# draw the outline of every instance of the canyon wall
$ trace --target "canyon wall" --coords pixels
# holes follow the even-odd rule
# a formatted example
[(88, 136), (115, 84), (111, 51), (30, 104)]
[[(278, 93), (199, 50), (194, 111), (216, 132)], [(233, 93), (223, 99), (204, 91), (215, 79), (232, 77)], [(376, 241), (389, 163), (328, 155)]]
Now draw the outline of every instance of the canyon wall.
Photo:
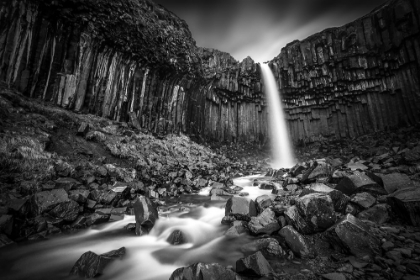
[(340, 137), (351, 137), (365, 133), (397, 126), (418, 123), (420, 116), (420, 2), (415, 0), (393, 0), (366, 16), (344, 26), (325, 30), (302, 41), (296, 41), (283, 48), (279, 56), (274, 59), (270, 63), (274, 71), (287, 108), (290, 131), (293, 139), (304, 139), (309, 141), (321, 135), (334, 135)]
[[(68, 0), (64, 1), (42, 0), (12, 0), (0, 2), (0, 81), (18, 89), (29, 97), (41, 99), (75, 111), (100, 115), (120, 122), (130, 122), (139, 129), (161, 134), (182, 132), (207, 141), (230, 141), (265, 142), (268, 137), (266, 104), (259, 66), (249, 57), (239, 62), (225, 52), (197, 47), (185, 22), (161, 6), (149, 0)], [(419, 2), (412, 0), (393, 0), (372, 13), (345, 26), (326, 30), (301, 41), (295, 41), (284, 48), (270, 63), (279, 85), (286, 108), (290, 131), (294, 140), (310, 141), (320, 136), (353, 136), (402, 124), (416, 124), (419, 117), (420, 61)]]

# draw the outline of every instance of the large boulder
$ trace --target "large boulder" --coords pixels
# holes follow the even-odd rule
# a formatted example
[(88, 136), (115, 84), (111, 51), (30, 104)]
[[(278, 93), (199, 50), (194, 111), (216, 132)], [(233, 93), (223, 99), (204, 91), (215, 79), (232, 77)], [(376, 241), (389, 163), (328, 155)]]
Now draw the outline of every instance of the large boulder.
[(311, 258), (315, 256), (312, 248), (305, 238), (291, 226), (290, 225), (283, 228), (279, 231), (279, 235), (283, 237), (284, 238), (286, 243), (292, 252), (296, 255), (301, 258)]
[(174, 230), (167, 239), (167, 242), (173, 245), (179, 245), (185, 243), (185, 239), (183, 234), (182, 231), (178, 230)]
[(68, 195), (64, 189), (56, 189), (49, 191), (45, 191), (39, 192), (33, 195), (30, 201), (32, 213), (35, 216), (39, 215), (45, 212), (50, 210), (60, 203), (65, 202), (69, 200)]
[(420, 226), (420, 188), (409, 188), (405, 189), (401, 189), (388, 196), (388, 201), (391, 206), (396, 213), (402, 218), (408, 220), (412, 225), (416, 226)]
[(308, 182), (313, 181), (317, 179), (324, 179), (326, 182), (331, 177), (333, 170), (331, 165), (324, 161), (320, 160), (314, 162), (313, 166), (308, 169), (303, 175), (302, 180), (304, 182)]
[(229, 280), (236, 280), (236, 273), (229, 269), (228, 269), (221, 265), (216, 263), (212, 264), (196, 263), (192, 265), (187, 267), (182, 267), (175, 270), (170, 277), (169, 280), (214, 280), (218, 279)]
[(97, 255), (96, 253), (89, 251), (85, 253), (78, 259), (73, 267), (70, 272), (70, 274), (77, 275), (81, 277), (88, 278), (92, 278), (102, 273), (106, 266), (112, 262), (117, 259), (121, 259), (125, 254), (125, 248), (121, 247), (120, 249), (111, 251), (100, 255)]
[(229, 237), (235, 237), (240, 236), (240, 235), (245, 233), (249, 233), (249, 230), (246, 226), (246, 222), (244, 221), (238, 221), (234, 220), (230, 228), (225, 232), (225, 235)]
[(136, 235), (143, 235), (148, 233), (153, 227), (155, 223), (158, 218), (158, 214), (156, 206), (152, 203), (150, 199), (144, 196), (139, 196), (135, 201), (133, 205), (136, 223)]
[(386, 174), (380, 175), (384, 185), (384, 187), (388, 194), (394, 193), (395, 191), (406, 188), (414, 187), (413, 183), (410, 178), (406, 174), (398, 173), (393, 173), (389, 174)]
[(280, 226), (275, 216), (275, 215), (274, 211), (270, 208), (266, 208), (261, 214), (256, 217), (251, 217), (251, 219), (249, 223), (248, 222), (248, 227), (252, 233), (256, 234), (267, 233), (265, 234), (270, 234), (280, 229)]
[(269, 276), (273, 275), (274, 272), (272, 268), (261, 252), (258, 252), (254, 254), (244, 258), (239, 259), (236, 263), (236, 270), (238, 274), (244, 274), (245, 276), (256, 277)]
[(236, 219), (249, 221), (251, 217), (253, 217), (257, 215), (256, 207), (254, 201), (243, 197), (232, 197), (228, 199), (228, 200), (225, 207), (225, 216), (234, 216)]
[(336, 222), (336, 217), (333, 204), (331, 198), (327, 194), (317, 193), (312, 193), (302, 197), (297, 200), (297, 206), (299, 213), (303, 218), (311, 229), (312, 234), (313, 233), (325, 230), (331, 226)]
[(340, 191), (349, 196), (355, 193), (360, 192), (367, 192), (375, 194), (382, 195), (387, 194), (384, 188), (378, 184), (368, 176), (364, 173), (360, 172), (355, 172), (353, 175), (349, 175), (342, 178), (338, 184), (335, 189)]
[(269, 207), (273, 204), (274, 198), (271, 196), (267, 195), (263, 195), (258, 197), (255, 199), (256, 209), (257, 207), (257, 212), (260, 213), (264, 211), (264, 209), (268, 208)]
[(328, 194), (330, 197), (332, 201), (334, 206), (334, 210), (338, 212), (343, 212), (345, 209), (347, 204), (350, 200), (350, 198), (342, 192), (332, 188), (322, 183), (312, 183), (308, 189), (309, 191), (308, 193), (312, 192), (316, 192)]
[(105, 205), (110, 205), (113, 201), (117, 195), (117, 193), (113, 191), (111, 191), (93, 190), (90, 194), (90, 198), (95, 201)]
[(367, 256), (372, 257), (381, 254), (380, 240), (371, 233), (370, 227), (350, 214), (348, 214), (326, 231), (326, 240), (337, 249), (354, 255), (360, 258)]
[(288, 210), (284, 213), (288, 224), (290, 224), (301, 233), (305, 234), (309, 234), (313, 232), (311, 228), (306, 221), (299, 213), (298, 209), (296, 206), (292, 206), (287, 209)]

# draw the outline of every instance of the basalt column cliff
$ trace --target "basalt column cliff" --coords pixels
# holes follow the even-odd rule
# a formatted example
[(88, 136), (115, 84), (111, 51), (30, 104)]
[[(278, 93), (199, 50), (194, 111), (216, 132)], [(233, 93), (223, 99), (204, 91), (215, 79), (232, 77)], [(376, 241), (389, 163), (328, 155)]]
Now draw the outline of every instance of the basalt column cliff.
[[(150, 1), (121, 0), (115, 1), (72, 0), (66, 1), (15, 0), (0, 2), (0, 80), (18, 89), (28, 96), (53, 102), (71, 110), (92, 113), (123, 122), (130, 122), (138, 128), (158, 133), (182, 132), (213, 141), (267, 141), (267, 112), (259, 66), (249, 57), (239, 63), (228, 54), (215, 50), (197, 47), (185, 22), (164, 8)], [(353, 136), (402, 124), (414, 124), (419, 120), (420, 68), (420, 3), (409, 0), (393, 0), (364, 17), (343, 27), (325, 30), (302, 41), (289, 44), (270, 63), (284, 97), (291, 134), (294, 140), (304, 139), (308, 141), (319, 136)]]

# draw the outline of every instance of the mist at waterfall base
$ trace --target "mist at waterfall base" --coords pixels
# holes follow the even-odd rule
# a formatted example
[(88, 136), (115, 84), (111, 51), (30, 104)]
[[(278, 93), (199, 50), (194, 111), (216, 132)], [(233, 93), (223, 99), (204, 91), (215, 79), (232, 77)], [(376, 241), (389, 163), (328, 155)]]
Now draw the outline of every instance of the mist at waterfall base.
[(264, 82), (264, 90), (267, 98), (268, 108), (269, 109), (268, 116), (270, 137), (272, 154), (272, 158), (271, 167), (275, 169), (292, 167), (295, 163), (292, 146), (290, 140), (286, 122), (284, 115), (284, 111), (281, 103), (280, 96), (274, 76), (268, 64), (261, 64), (261, 68)]
[[(0, 254), (0, 279), (15, 280), (29, 279), (33, 280), (64, 279), (81, 279), (74, 276), (68, 276), (71, 268), (83, 253), (90, 251), (99, 254), (125, 247), (126, 253), (122, 260), (116, 260), (106, 268), (100, 278), (104, 280), (112, 279), (125, 280), (135, 279), (150, 280), (167, 280), (175, 269), (180, 267), (187, 266), (197, 262), (218, 263), (235, 267), (236, 261), (245, 255), (241, 246), (252, 241), (253, 237), (244, 234), (238, 237), (225, 237), (224, 232), (229, 228), (221, 223), (224, 213), (225, 202), (216, 201), (212, 202), (209, 195), (210, 187), (201, 190), (200, 195), (190, 195), (182, 196), (183, 204), (177, 204), (177, 201), (159, 213), (160, 217), (149, 235), (139, 237), (124, 228), (128, 223), (135, 223), (135, 216), (126, 215), (122, 220), (99, 225), (76, 233), (56, 235), (46, 240), (33, 241), (16, 244), (3, 248)], [(243, 191), (250, 194), (248, 199), (254, 199), (258, 196), (271, 193), (271, 190), (262, 190), (251, 185), (256, 176), (234, 179), (235, 185), (244, 187)], [(181, 230), (188, 243), (180, 245), (171, 245), (166, 240), (174, 230)]]

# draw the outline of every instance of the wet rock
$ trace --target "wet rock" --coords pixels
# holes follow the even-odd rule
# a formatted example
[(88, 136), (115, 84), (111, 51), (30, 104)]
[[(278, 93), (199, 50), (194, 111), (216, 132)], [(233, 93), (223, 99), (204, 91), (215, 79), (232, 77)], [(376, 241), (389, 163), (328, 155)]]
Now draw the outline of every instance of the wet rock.
[(261, 252), (258, 252), (254, 254), (244, 258), (240, 259), (236, 262), (236, 270), (238, 274), (242, 274), (246, 276), (256, 277), (267, 276), (271, 276), (274, 272), (272, 268)]
[(393, 193), (388, 197), (388, 201), (392, 208), (400, 217), (409, 221), (412, 225), (416, 226), (420, 226), (420, 188), (409, 188), (405, 189), (401, 189)]
[(288, 224), (290, 224), (297, 230), (301, 233), (305, 234), (309, 234), (313, 232), (311, 228), (307, 223), (304, 218), (300, 215), (298, 210), (296, 206), (292, 206), (287, 209), (288, 210), (284, 213)]
[[(90, 226), (106, 222), (109, 220), (110, 216), (111, 215), (105, 215), (97, 213), (94, 213), (87, 216), (84, 221), (84, 225), (89, 226)], [(75, 224), (75, 222), (78, 222), (78, 219), (76, 219), (76, 221), (72, 224)], [(79, 225), (81, 225), (80, 223), (84, 220), (82, 219), (79, 223)]]
[(375, 194), (381, 195), (386, 193), (385, 189), (379, 185), (365, 174), (361, 172), (356, 172), (352, 175), (349, 175), (342, 178), (336, 187), (336, 189), (342, 192), (347, 195), (351, 195), (358, 192), (367, 192)]
[(167, 239), (166, 241), (171, 244), (174, 245), (179, 245), (185, 243), (185, 240), (182, 231), (178, 230), (174, 230)]
[(251, 217), (251, 219), (249, 223), (248, 222), (248, 227), (252, 233), (256, 234), (267, 233), (265, 234), (270, 234), (280, 229), (280, 225), (279, 225), (274, 212), (272, 209), (268, 208), (256, 217)]
[(54, 207), (51, 211), (48, 212), (48, 214), (54, 217), (62, 219), (67, 222), (71, 222), (75, 220), (76, 220), (77, 217), (79, 212), (79, 204), (72, 200), (68, 200), (70, 201), (63, 202)]
[(350, 253), (357, 257), (362, 258), (366, 256), (372, 257), (381, 253), (380, 246), (380, 240), (371, 233), (371, 229), (364, 223), (350, 214), (347, 215), (326, 231), (326, 240), (337, 249)]
[(310, 228), (312, 233), (322, 231), (328, 228), (334, 224), (336, 220), (336, 217), (333, 204), (331, 199), (328, 195), (319, 193), (312, 193), (302, 197), (297, 200), (297, 206), (299, 214), (300, 214)]
[(263, 254), (265, 258), (270, 259), (277, 259), (282, 257), (286, 254), (282, 248), (277, 240), (273, 238), (265, 238), (263, 239), (259, 239), (252, 242), (246, 244), (241, 247), (241, 251), (246, 255), (255, 253), (259, 251)]
[(136, 199), (133, 205), (136, 222), (136, 235), (143, 235), (148, 233), (153, 227), (155, 223), (158, 218), (158, 213), (155, 205), (147, 197), (141, 196)]
[(358, 193), (351, 198), (351, 202), (352, 202), (360, 206), (365, 209), (368, 208), (369, 208), (374, 204), (376, 203), (376, 199), (370, 194), (366, 192), (361, 192), (363, 193)]
[(249, 221), (251, 217), (253, 217), (257, 215), (256, 206), (254, 201), (243, 197), (232, 197), (228, 199), (228, 200), (225, 207), (225, 215), (228, 216), (234, 216), (236, 219)]
[(380, 176), (383, 182), (384, 186), (384, 187), (388, 194), (394, 193), (395, 191), (406, 188), (414, 187), (413, 183), (409, 177), (405, 174), (399, 173), (392, 173), (390, 174), (384, 174)]
[(290, 249), (293, 253), (301, 258), (310, 258), (314, 257), (314, 253), (313, 250), (310, 245), (305, 239), (303, 235), (296, 231), (291, 225), (283, 227), (279, 232), (279, 235), (283, 237), (284, 238), (286, 243)]
[(120, 249), (111, 251), (100, 255), (97, 255), (96, 253), (89, 251), (85, 253), (78, 259), (73, 267), (70, 272), (70, 274), (76, 275), (87, 278), (92, 278), (96, 276), (101, 274), (108, 265), (112, 262), (117, 259), (121, 259), (125, 254), (125, 247), (121, 247)]
[(358, 218), (364, 220), (368, 220), (377, 224), (382, 224), (386, 222), (390, 219), (389, 214), (389, 208), (390, 208), (388, 204), (379, 204), (372, 207), (361, 212), (357, 215)]
[(257, 207), (257, 213), (260, 213), (264, 211), (264, 209), (265, 209), (271, 206), (273, 203), (274, 198), (268, 195), (262, 195), (264, 196), (260, 196), (255, 199), (256, 209)]
[(57, 204), (68, 201), (68, 195), (65, 191), (64, 189), (54, 189), (56, 190), (48, 191), (44, 191), (34, 194), (30, 200), (31, 208), (33, 215), (36, 216), (41, 214), (51, 209), (57, 205)]
[(174, 271), (168, 280), (212, 280), (216, 279), (231, 280), (236, 280), (236, 273), (229, 269), (219, 264), (215, 263), (211, 264), (200, 263), (196, 263), (190, 266), (179, 268)]
[(232, 226), (225, 232), (225, 236), (232, 237), (236, 237), (242, 235), (240, 234), (248, 233), (250, 232), (248, 228), (246, 226), (246, 222), (242, 221), (234, 221), (233, 223), (232, 221)]

